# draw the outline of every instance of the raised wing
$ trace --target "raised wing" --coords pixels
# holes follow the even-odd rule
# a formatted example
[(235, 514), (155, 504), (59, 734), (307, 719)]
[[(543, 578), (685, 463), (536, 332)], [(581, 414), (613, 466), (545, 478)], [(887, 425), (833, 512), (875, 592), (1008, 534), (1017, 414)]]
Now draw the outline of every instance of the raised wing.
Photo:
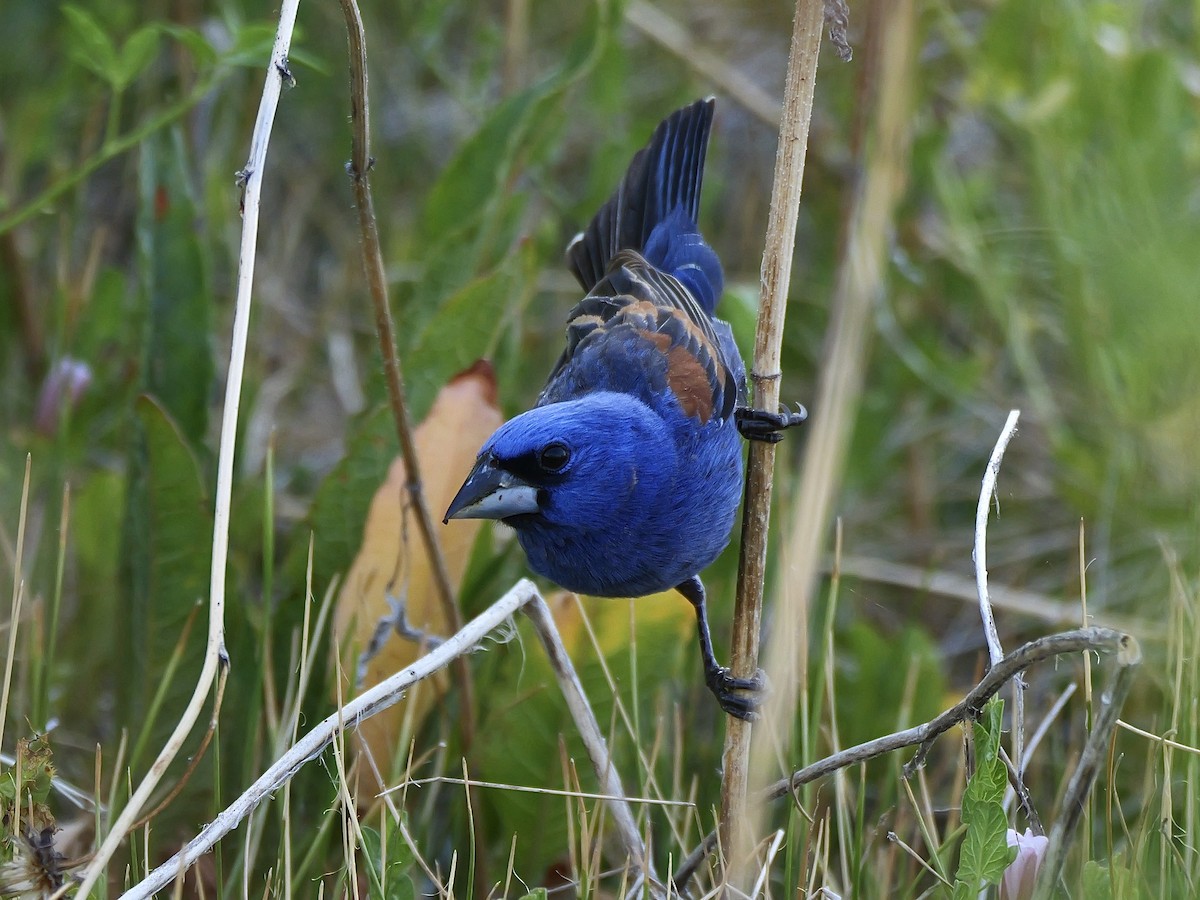
[(567, 250), (567, 264), (585, 291), (590, 292), (607, 276), (617, 252), (628, 249), (638, 250), (661, 264), (652, 254), (645, 254), (645, 249), (655, 229), (676, 212), (680, 216), (679, 227), (696, 230), (705, 159), (715, 104), (711, 97), (676, 111), (659, 124), (646, 147), (634, 155), (617, 189), (596, 214), (586, 230), (575, 237)]
[(657, 269), (634, 250), (622, 250), (614, 257), (608, 273), (572, 311), (567, 328), (567, 344), (539, 400), (540, 406), (600, 390), (615, 390), (638, 395), (652, 405), (672, 396), (686, 416), (697, 418), (702, 424), (713, 418), (729, 419), (743, 391), (743, 367), (730, 337), (722, 341), (711, 318), (677, 279)]

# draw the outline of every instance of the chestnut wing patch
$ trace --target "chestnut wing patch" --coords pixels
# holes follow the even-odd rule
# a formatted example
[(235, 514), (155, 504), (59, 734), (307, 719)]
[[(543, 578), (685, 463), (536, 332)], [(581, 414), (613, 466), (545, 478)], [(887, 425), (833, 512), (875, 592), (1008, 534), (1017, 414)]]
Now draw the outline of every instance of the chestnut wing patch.
[(615, 256), (606, 277), (572, 310), (567, 329), (567, 345), (549, 380), (548, 389), (562, 370), (568, 366), (582, 345), (631, 332), (654, 347), (665, 358), (667, 385), (685, 414), (705, 423), (715, 416), (723, 420), (732, 415), (737, 399), (738, 383), (723, 355), (709, 317), (679, 281), (651, 265), (635, 251), (625, 250)]

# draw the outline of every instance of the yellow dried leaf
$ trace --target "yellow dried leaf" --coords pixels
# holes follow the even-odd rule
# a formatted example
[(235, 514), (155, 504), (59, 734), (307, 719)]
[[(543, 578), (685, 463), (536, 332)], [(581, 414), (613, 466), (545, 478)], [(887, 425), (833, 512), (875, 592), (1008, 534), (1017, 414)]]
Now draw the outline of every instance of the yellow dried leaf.
[[(408, 624), (432, 636), (447, 636), (451, 629), (435, 589), (431, 569), (405, 490), (407, 472), (403, 459), (397, 457), (371, 503), (364, 527), (362, 546), (348, 572), (337, 601), (334, 628), (343, 676), (342, 691), (348, 696), (360, 653), (369, 643), (380, 621), (392, 614), (388, 596), (404, 601)], [(425, 497), (434, 520), (440, 520), (485, 440), (504, 421), (496, 404), (495, 377), (490, 365), (482, 361), (451, 379), (440, 391), (426, 419), (417, 428), (414, 435)], [(402, 734), (416, 729), (445, 688), (445, 680), (416, 685), (402, 703), (365, 721), (357, 731), (356, 749), (368, 749), (386, 780)], [(435, 524), (453, 590), (458, 591), (478, 529), (484, 524), (478, 520), (453, 520), (447, 525)], [(359, 690), (366, 689), (413, 662), (423, 651), (416, 643), (392, 632), (368, 664)], [(368, 766), (362, 766), (360, 777), (365, 800), (374, 795), (377, 785)]]

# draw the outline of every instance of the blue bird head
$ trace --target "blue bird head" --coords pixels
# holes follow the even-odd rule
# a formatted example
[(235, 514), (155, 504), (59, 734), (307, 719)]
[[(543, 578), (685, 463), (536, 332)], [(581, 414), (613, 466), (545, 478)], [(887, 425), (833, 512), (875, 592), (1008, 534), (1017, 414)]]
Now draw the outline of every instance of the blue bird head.
[(610, 392), (597, 392), (575, 400), (538, 407), (515, 417), (497, 430), (481, 449), (476, 464), (447, 511), (446, 518), (501, 519), (518, 528), (539, 523), (583, 527), (599, 513), (611, 514), (670, 485), (669, 474), (675, 472), (675, 446), (660, 417), (634, 398)]
[(446, 517), (498, 519), (514, 528), (534, 570), (571, 590), (620, 595), (628, 589), (629, 575), (622, 571), (619, 549), (630, 533), (638, 535), (676, 494), (677, 449), (663, 419), (634, 397), (610, 392), (598, 392), (573, 400), (533, 408), (506, 423), (485, 443), (470, 474), (447, 510)]

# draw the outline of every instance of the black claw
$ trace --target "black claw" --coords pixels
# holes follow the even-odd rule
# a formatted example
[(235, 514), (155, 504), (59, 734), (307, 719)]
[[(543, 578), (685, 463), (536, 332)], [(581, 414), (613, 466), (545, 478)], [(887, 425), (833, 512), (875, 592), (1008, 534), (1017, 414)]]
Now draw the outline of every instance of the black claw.
[(706, 611), (706, 595), (703, 584), (696, 575), (677, 585), (677, 590), (693, 605), (697, 618), (699, 644), (704, 668), (706, 685), (716, 698), (723, 711), (732, 716), (747, 721), (754, 721), (758, 718), (757, 711), (762, 702), (762, 697), (768, 686), (765, 673), (760, 669), (749, 679), (733, 676), (730, 669), (718, 664), (714, 655)]
[(807, 419), (807, 411), (803, 405), (797, 404), (795, 412), (782, 405), (780, 412), (774, 413), (764, 410), (747, 407), (741, 407), (735, 410), (735, 422), (739, 431), (746, 439), (772, 443), (782, 440), (782, 431), (799, 425)]
[(727, 714), (746, 721), (756, 721), (767, 687), (766, 674), (760, 669), (750, 678), (733, 677), (728, 667), (719, 666), (706, 672), (706, 684), (715, 696), (720, 706)]

